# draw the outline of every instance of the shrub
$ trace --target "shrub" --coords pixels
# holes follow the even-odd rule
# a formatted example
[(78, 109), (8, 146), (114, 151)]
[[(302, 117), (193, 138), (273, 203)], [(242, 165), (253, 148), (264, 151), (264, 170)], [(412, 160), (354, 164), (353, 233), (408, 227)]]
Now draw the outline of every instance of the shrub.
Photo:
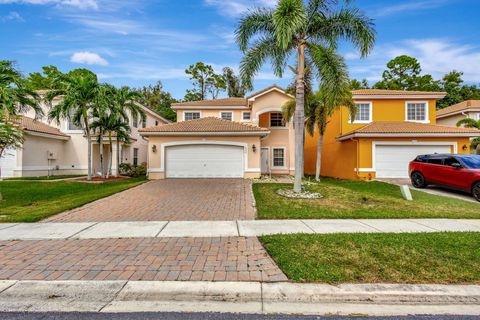
[(132, 165), (128, 163), (123, 163), (119, 165), (120, 173), (122, 175), (133, 177), (145, 176), (147, 172), (146, 162), (139, 165)]

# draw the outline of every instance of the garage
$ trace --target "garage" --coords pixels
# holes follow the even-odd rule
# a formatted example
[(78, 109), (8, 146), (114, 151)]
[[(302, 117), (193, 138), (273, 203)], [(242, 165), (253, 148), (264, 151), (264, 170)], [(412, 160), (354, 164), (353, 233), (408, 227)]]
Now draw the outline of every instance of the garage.
[(376, 178), (409, 178), (408, 169), (409, 162), (413, 160), (416, 156), (424, 154), (443, 153), (451, 153), (451, 145), (447, 144), (441, 145), (414, 145), (411, 144), (407, 145), (376, 145), (374, 153), (375, 159), (374, 163), (376, 171)]
[(194, 144), (192, 145), (183, 145), (166, 147), (165, 151), (166, 177), (169, 178), (244, 178), (244, 148), (240, 146), (222, 145)]
[(11, 149), (7, 149), (4, 153), (0, 159), (0, 167), (1, 173), (0, 177), (2, 178), (6, 178), (13, 177), (14, 175), (14, 171), (16, 167), (16, 150)]

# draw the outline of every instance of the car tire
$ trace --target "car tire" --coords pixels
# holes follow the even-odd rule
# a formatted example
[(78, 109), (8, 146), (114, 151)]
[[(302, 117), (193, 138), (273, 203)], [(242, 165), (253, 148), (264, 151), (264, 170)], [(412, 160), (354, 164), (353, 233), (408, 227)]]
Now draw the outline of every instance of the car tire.
[(475, 183), (472, 189), (472, 195), (475, 199), (476, 200), (480, 202), (480, 182), (476, 182), (478, 183)]
[(416, 171), (411, 174), (411, 179), (412, 185), (416, 188), (423, 188), (427, 187), (427, 183), (425, 178), (423, 174), (417, 171)]

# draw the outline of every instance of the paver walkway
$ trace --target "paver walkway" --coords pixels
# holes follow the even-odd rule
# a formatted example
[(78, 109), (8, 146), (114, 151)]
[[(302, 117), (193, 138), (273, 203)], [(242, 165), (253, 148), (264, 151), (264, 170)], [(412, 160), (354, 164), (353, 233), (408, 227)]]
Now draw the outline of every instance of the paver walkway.
[(192, 220), (232, 220), (255, 219), (255, 212), (251, 189), (251, 181), (242, 179), (166, 179), (149, 182), (139, 186), (66, 212), (47, 218), (44, 222), (128, 221)]
[(148, 238), (126, 239), (64, 240), (44, 240), (0, 241), (0, 280), (145, 280), (191, 280), (214, 281), (286, 281), (286, 277), (264, 250), (257, 238), (235, 237), (215, 237), (213, 238)]

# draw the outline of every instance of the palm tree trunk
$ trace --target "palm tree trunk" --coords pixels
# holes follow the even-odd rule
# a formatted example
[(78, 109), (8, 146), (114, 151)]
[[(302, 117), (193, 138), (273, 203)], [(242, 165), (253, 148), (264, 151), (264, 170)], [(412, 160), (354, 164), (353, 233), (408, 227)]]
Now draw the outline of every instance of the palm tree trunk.
[(304, 117), (305, 119), (304, 110), (304, 94), (305, 96), (304, 79), (305, 66), (304, 59), (304, 52), (305, 46), (303, 43), (298, 46), (298, 59), (296, 89), (296, 105), (294, 117), (295, 133), (295, 165), (294, 188), (294, 192), (301, 192), (302, 186), (302, 180), (304, 172)]
[(321, 167), (322, 154), (323, 140), (323, 134), (319, 133), (319, 135), (317, 143), (317, 150), (316, 169), (316, 175), (315, 177), (316, 181), (320, 181)]
[(116, 143), (117, 147), (116, 152), (116, 157), (117, 161), (116, 166), (116, 177), (119, 177), (119, 173), (120, 157), (120, 152), (119, 148), (120, 146), (118, 134), (117, 133), (117, 138)]
[(111, 174), (112, 170), (113, 152), (112, 139), (111, 132), (109, 132), (109, 161), (107, 175), (107, 180)]
[(87, 164), (88, 168), (87, 179), (89, 182), (92, 178), (92, 152), (91, 137), (90, 130), (87, 117), (84, 117), (84, 121), (88, 147), (87, 148), (87, 157), (88, 155)]
[(479, 155), (480, 155), (480, 143), (478, 143), (476, 149), (476, 154)]
[(105, 176), (104, 171), (104, 167), (103, 150), (103, 133), (100, 129), (99, 136), (99, 147), (100, 161), (100, 165), (101, 177), (104, 178)]

